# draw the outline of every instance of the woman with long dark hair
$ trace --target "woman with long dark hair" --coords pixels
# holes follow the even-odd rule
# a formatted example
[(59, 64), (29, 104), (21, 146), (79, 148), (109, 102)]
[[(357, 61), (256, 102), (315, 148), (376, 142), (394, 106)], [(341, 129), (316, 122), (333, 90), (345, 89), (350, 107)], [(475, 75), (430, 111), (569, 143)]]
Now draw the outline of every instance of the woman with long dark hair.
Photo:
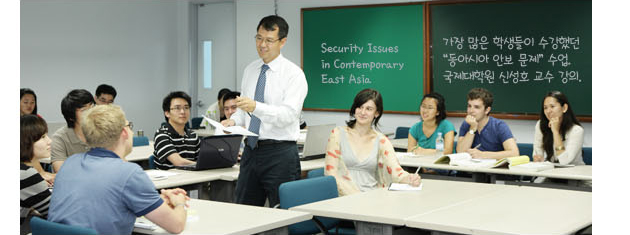
[(411, 174), (402, 169), (398, 162), (393, 146), (386, 136), (375, 129), (383, 112), (383, 103), (381, 95), (378, 91), (371, 89), (364, 89), (357, 94), (350, 110), (350, 119), (345, 127), (339, 126), (334, 128), (329, 138), (325, 160), (325, 175), (331, 175), (335, 177), (337, 184), (340, 197), (341, 196), (389, 186), (390, 183), (406, 183), (417, 187), (421, 180), (419, 174)]
[(544, 97), (540, 114), (540, 119), (537, 123), (535, 128), (534, 147), (533, 155), (534, 161), (548, 161), (563, 164), (584, 165), (582, 157), (582, 146), (584, 138), (584, 130), (573, 113), (571, 106), (566, 95), (559, 91), (551, 91)]

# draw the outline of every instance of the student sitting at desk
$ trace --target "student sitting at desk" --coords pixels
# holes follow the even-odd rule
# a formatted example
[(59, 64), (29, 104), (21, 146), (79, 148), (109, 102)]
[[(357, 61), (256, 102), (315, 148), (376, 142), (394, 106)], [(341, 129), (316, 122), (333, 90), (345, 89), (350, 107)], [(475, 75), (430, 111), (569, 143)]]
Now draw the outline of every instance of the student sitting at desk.
[[(225, 95), (231, 92), (228, 88), (223, 88), (218, 92), (217, 101), (210, 105), (207, 110), (205, 114), (205, 115), (211, 119), (216, 121), (219, 122), (226, 119), (225, 115), (223, 111), (223, 102), (222, 100)], [(209, 122), (204, 119), (199, 126), (204, 127), (209, 126)]]
[(41, 117), (41, 116), (37, 114), (37, 97), (33, 90), (32, 90), (28, 88), (21, 88), (20, 91), (20, 116), (31, 114), (37, 115)]
[(584, 138), (584, 131), (574, 114), (572, 110), (567, 97), (559, 91), (551, 91), (544, 97), (540, 115), (540, 120), (536, 123), (535, 130), (533, 157), (534, 161), (545, 161), (558, 162), (564, 165), (570, 164), (577, 165), (585, 165), (582, 156), (582, 146)]
[(507, 124), (503, 121), (487, 115), (489, 115), (493, 101), (493, 95), (488, 90), (481, 88), (472, 88), (467, 95), (467, 115), (465, 120), (460, 127), (457, 149), (457, 153), (468, 152), (474, 158), (484, 158), (501, 159), (501, 158), (518, 156), (519, 153), (516, 142)]
[(230, 119), (233, 113), (234, 114), (237, 110), (237, 104), (236, 100), (239, 95), (240, 97), (240, 92), (229, 92), (223, 96), (222, 101), (223, 113), (225, 117), (225, 119)]
[(39, 163), (39, 159), (50, 157), (50, 147), (51, 141), (47, 134), (47, 125), (43, 118), (34, 115), (25, 115), (20, 118), (20, 183), (20, 224), (29, 223), (29, 221), (24, 221), (29, 214), (33, 210), (40, 214), (45, 219), (47, 215), (51, 193), (49, 190), (49, 185), (32, 166)]
[(97, 105), (111, 104), (114, 103), (117, 93), (115, 89), (115, 88), (110, 85), (104, 84), (100, 84), (97, 88), (95, 92), (94, 100)]
[[(436, 140), (440, 134), (441, 134), (444, 141), (443, 152), (444, 155), (453, 153), (454, 139), (456, 131), (454, 126), (450, 121), (446, 120), (446, 114), (445, 101), (442, 95), (435, 93), (426, 94), (421, 101), (420, 110), (421, 121), (412, 126), (409, 131), (408, 138), (408, 146), (407, 151), (412, 152), (417, 155), (433, 155), (437, 153), (436, 146)], [(427, 169), (423, 168), (423, 173), (431, 173), (448, 174), (449, 170), (441, 170)]]
[(164, 99), (162, 104), (164, 115), (166, 120), (156, 132), (154, 138), (154, 162), (158, 169), (166, 170), (178, 166), (189, 165), (195, 163), (199, 154), (200, 140), (197, 135), (185, 126), (190, 117), (190, 108), (191, 98), (185, 92), (179, 91), (169, 93)]
[(86, 141), (91, 148), (89, 152), (76, 154), (67, 159), (57, 177), (50, 205), (48, 220), (59, 223), (90, 228), (96, 230), (98, 234), (131, 234), (137, 217), (143, 216), (171, 233), (181, 233), (185, 226), (187, 214), (184, 207), (188, 199), (185, 191), (181, 189), (161, 190), (161, 194), (157, 193), (152, 182), (139, 165), (127, 162), (125, 158), (132, 150), (133, 129), (118, 105), (99, 105), (83, 113), (81, 125)]
[(89, 147), (86, 143), (80, 124), (81, 120), (81, 114), (94, 105), (94, 100), (92, 95), (89, 91), (82, 89), (76, 89), (69, 92), (61, 101), (61, 110), (67, 125), (61, 128), (54, 133), (52, 137), (51, 156), (51, 160), (54, 172), (59, 172), (62, 165), (67, 158), (72, 155), (88, 151)]
[(406, 183), (415, 186), (419, 186), (421, 179), (418, 174), (410, 174), (402, 169), (398, 162), (393, 146), (386, 136), (372, 128), (377, 125), (383, 110), (382, 97), (378, 91), (371, 89), (364, 89), (357, 94), (350, 110), (351, 121), (346, 122), (348, 127), (336, 127), (332, 132), (329, 139), (325, 159), (325, 175), (335, 176), (340, 196), (348, 195), (381, 187), (388, 187), (391, 182)]
[(444, 154), (449, 154), (453, 153), (455, 129), (454, 125), (446, 119), (445, 99), (438, 93), (431, 93), (424, 96), (421, 102), (420, 111), (421, 121), (412, 126), (409, 131), (408, 140), (408, 152), (412, 152), (417, 155), (428, 154), (436, 154), (435, 144), (439, 133), (442, 134), (444, 141)]

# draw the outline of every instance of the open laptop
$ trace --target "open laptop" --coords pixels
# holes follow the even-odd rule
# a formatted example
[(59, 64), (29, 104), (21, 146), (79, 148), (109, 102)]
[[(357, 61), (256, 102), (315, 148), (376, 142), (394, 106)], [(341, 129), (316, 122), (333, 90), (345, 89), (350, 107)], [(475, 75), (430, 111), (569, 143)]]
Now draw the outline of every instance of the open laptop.
[(299, 154), (300, 160), (309, 160), (313, 159), (322, 158), (325, 156), (326, 148), (328, 143), (328, 139), (330, 135), (332, 130), (335, 126), (335, 124), (327, 124), (325, 125), (319, 125), (309, 126), (303, 148)]
[(211, 169), (232, 167), (237, 161), (240, 145), (242, 141), (242, 135), (220, 135), (218, 136), (211, 136), (205, 137), (201, 140), (199, 156), (195, 164), (183, 166), (177, 166), (176, 169), (191, 170), (204, 170)]

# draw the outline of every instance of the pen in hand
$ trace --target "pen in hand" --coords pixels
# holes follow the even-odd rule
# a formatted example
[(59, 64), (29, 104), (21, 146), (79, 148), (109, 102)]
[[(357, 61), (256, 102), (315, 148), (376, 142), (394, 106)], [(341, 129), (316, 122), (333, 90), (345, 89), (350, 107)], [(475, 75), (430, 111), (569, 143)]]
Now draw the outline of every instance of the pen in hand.
[(481, 147), (481, 143), (478, 144), (478, 145), (473, 148), (474, 149), (479, 149), (477, 148)]

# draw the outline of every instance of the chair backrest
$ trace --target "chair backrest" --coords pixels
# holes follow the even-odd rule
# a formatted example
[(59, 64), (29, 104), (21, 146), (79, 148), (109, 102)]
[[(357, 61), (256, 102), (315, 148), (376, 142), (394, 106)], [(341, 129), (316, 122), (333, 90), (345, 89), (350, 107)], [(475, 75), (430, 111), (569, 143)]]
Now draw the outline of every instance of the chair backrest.
[[(333, 176), (325, 176), (321, 177), (317, 177), (287, 182), (280, 185), (279, 190), (280, 208), (285, 209), (305, 204), (338, 197), (338, 194), (336, 182)], [(289, 226), (289, 234), (310, 234), (319, 233), (320, 231), (313, 221), (303, 221)], [(316, 217), (323, 225), (326, 230), (328, 230), (334, 227), (339, 223), (339, 219)]]
[(192, 117), (191, 123), (192, 129), (199, 129), (202, 121), (203, 121), (203, 118), (201, 117), (194, 117), (193, 119)]
[(307, 176), (307, 178), (311, 178), (320, 177), (324, 176), (324, 168), (319, 168), (317, 169), (316, 169), (308, 171)]
[(149, 140), (147, 136), (134, 136), (133, 139), (133, 145), (134, 147), (139, 146), (149, 145)]
[(60, 234), (71, 235), (97, 235), (97, 232), (93, 229), (76, 226), (62, 224), (45, 220), (41, 218), (37, 217), (32, 217), (30, 222), (32, 233), (32, 235), (56, 235)]
[(410, 127), (397, 127), (396, 130), (394, 139), (408, 138), (409, 132)]
[(156, 164), (155, 166), (154, 157), (155, 159), (154, 155), (150, 155), (148, 161), (148, 168), (151, 169), (156, 169)]
[(583, 160), (586, 165), (592, 165), (592, 147), (583, 147)]
[(533, 144), (531, 143), (517, 143), (517, 146), (519, 151), (519, 155), (525, 155), (529, 156), (531, 162), (532, 160), (533, 162), (533, 155), (532, 157), (533, 149)]

